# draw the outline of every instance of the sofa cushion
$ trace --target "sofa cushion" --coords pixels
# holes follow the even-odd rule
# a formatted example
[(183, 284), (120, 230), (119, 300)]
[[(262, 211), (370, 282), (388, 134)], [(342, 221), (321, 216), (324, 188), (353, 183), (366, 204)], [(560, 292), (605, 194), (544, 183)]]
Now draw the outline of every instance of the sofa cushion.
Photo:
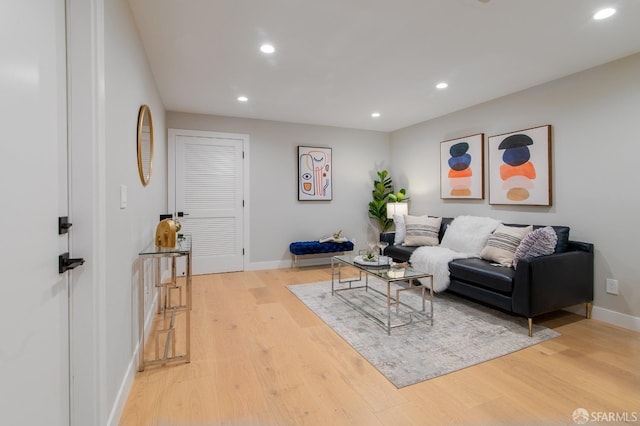
[(439, 244), (438, 233), (441, 223), (441, 218), (436, 218), (424, 216), (417, 216), (405, 215), (404, 220), (406, 231), (405, 237), (403, 245), (408, 246), (435, 246)]
[[(551, 226), (554, 230), (558, 238), (554, 252), (555, 253), (563, 253), (569, 251), (569, 239), (570, 227), (566, 226)], [(533, 225), (534, 230), (546, 227), (548, 225)], [(519, 227), (524, 227), (528, 225), (516, 224), (506, 224), (504, 225)]]
[(525, 236), (533, 230), (533, 226), (521, 227), (516, 227), (506, 226), (501, 224), (488, 239), (487, 244), (479, 255), (484, 259), (498, 263), (503, 266), (512, 267), (516, 250)]
[(407, 262), (410, 258), (412, 253), (418, 247), (411, 247), (399, 245), (391, 245), (384, 249), (384, 254), (390, 257), (395, 260), (403, 262)]
[(557, 235), (551, 227), (547, 227), (537, 229), (526, 236), (517, 248), (515, 254), (513, 262), (514, 268), (516, 267), (519, 260), (524, 258), (535, 257), (552, 254), (557, 244)]
[(440, 242), (443, 240), (445, 234), (447, 229), (454, 219), (455, 218), (446, 217), (442, 217), (442, 220), (440, 229), (438, 237)]
[(505, 293), (510, 293), (513, 288), (513, 282), (515, 275), (515, 270), (511, 268), (500, 266), (494, 266), (489, 262), (485, 260), (476, 258), (458, 259), (450, 262), (449, 267), (451, 280), (456, 279), (478, 285)]
[[(563, 253), (568, 251), (569, 247), (569, 239), (570, 227), (566, 226), (552, 226), (558, 238), (554, 252), (555, 253)], [(546, 227), (539, 224), (539, 226), (534, 226), (534, 230), (536, 229)]]

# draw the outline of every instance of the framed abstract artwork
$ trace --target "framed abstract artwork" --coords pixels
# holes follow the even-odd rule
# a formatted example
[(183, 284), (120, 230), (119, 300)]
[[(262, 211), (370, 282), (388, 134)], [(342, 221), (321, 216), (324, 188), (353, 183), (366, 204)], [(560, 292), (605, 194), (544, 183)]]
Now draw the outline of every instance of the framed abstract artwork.
[(332, 148), (327, 148), (298, 146), (298, 200), (303, 201), (323, 201), (332, 200)]
[(441, 142), (440, 147), (440, 190), (442, 199), (484, 199), (484, 135), (483, 133)]
[(489, 171), (489, 203), (497, 205), (526, 205), (551, 206), (552, 202), (551, 185), (551, 125), (542, 126), (488, 137)]

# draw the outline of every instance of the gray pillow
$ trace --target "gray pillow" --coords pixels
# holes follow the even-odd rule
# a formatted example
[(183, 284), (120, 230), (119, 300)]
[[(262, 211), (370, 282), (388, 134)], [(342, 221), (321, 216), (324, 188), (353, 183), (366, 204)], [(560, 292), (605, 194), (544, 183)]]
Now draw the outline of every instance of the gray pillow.
[(513, 262), (514, 268), (517, 268), (517, 264), (520, 259), (548, 255), (554, 253), (555, 247), (557, 243), (557, 237), (556, 233), (552, 227), (548, 226), (546, 227), (537, 229), (529, 233), (524, 237), (516, 250)]

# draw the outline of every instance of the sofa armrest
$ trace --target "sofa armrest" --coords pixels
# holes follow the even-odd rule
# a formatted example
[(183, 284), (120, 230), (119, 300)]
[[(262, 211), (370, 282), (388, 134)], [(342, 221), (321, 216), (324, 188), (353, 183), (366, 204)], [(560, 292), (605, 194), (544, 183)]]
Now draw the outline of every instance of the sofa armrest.
[(380, 235), (380, 241), (382, 242), (386, 242), (390, 245), (392, 245), (394, 244), (395, 236), (395, 232), (381, 232)]
[(594, 253), (594, 245), (590, 243), (583, 242), (577, 241), (570, 241), (572, 240), (568, 241), (568, 251), (582, 251), (592, 253)]
[(592, 301), (594, 293), (594, 262), (593, 245), (586, 243), (572, 245), (573, 251), (532, 258), (521, 259), (517, 266), (512, 297), (512, 308), (513, 312), (530, 318), (538, 315), (557, 310), (573, 305)]

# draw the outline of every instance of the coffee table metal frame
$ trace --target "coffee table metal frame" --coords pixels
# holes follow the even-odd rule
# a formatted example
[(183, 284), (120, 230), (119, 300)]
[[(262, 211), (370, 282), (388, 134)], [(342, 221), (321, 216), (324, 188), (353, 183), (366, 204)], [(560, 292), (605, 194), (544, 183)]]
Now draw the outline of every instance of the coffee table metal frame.
[[(388, 274), (392, 270), (389, 265), (372, 266), (360, 264), (356, 262), (353, 255), (344, 255), (340, 256), (333, 256), (331, 262), (331, 275), (332, 295), (336, 296), (365, 316), (374, 320), (386, 330), (389, 336), (392, 329), (426, 321), (433, 323), (433, 303), (434, 299), (433, 280), (433, 275), (408, 267), (404, 268), (404, 275), (400, 277)], [(358, 289), (370, 290), (386, 298), (387, 314), (384, 320), (367, 311), (347, 298), (343, 293)], [(422, 309), (418, 310), (400, 300), (400, 294), (404, 291), (420, 291), (422, 298)], [(409, 320), (399, 324), (391, 325), (392, 309), (392, 303), (395, 307), (395, 314), (398, 315), (400, 305), (408, 309)], [(373, 276), (385, 282), (387, 288), (385, 293), (369, 286), (368, 277)], [(345, 265), (356, 268), (358, 272), (358, 278), (342, 278), (342, 267)], [(395, 297), (392, 296), (391, 283), (407, 282), (409, 286), (400, 288), (395, 290)], [(414, 282), (418, 279), (429, 279), (429, 287)], [(344, 288), (336, 288), (336, 284), (349, 284)], [(363, 272), (365, 276), (363, 285), (354, 285), (354, 283), (362, 283)], [(430, 307), (429, 312), (426, 311), (426, 303), (428, 299)]]

